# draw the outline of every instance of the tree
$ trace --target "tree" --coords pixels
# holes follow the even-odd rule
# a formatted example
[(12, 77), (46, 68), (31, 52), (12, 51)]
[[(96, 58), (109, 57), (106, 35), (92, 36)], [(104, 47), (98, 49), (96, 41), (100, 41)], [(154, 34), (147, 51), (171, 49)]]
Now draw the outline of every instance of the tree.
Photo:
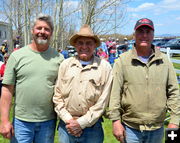
[(57, 49), (58, 48), (64, 49), (68, 44), (69, 38), (76, 30), (80, 28), (81, 25), (85, 24), (89, 24), (92, 28), (95, 33), (100, 35), (105, 34), (110, 34), (114, 33), (115, 34), (119, 32), (119, 30), (122, 26), (122, 24), (126, 22), (125, 13), (126, 12), (124, 4), (131, 0), (78, 0), (74, 1), (70, 0), (2, 0), (3, 6), (4, 8), (2, 13), (5, 18), (5, 21), (10, 23), (12, 31), (11, 31), (11, 35), (13, 35), (13, 31), (15, 31), (14, 33), (22, 38), (22, 45), (25, 45), (29, 43), (31, 39), (31, 25), (33, 18), (39, 14), (39, 13), (43, 13), (51, 15), (53, 19), (54, 23), (54, 32), (52, 40), (52, 46)]
[[(82, 8), (82, 24), (89, 24), (94, 29), (95, 33), (99, 34), (112, 33), (112, 30), (114, 30), (114, 33), (118, 32), (118, 29), (122, 27), (124, 22), (125, 23), (126, 23), (126, 19), (125, 18), (126, 12), (124, 4), (130, 1), (131, 0), (81, 0), (82, 5), (81, 10)], [(118, 18), (118, 22), (117, 20)], [(121, 9), (123, 10), (120, 10)]]

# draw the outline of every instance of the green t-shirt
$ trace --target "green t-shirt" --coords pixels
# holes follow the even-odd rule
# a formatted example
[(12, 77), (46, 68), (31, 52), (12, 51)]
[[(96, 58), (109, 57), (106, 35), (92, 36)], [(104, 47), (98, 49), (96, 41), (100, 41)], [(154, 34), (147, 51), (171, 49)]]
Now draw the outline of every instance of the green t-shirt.
[(59, 65), (63, 60), (63, 56), (58, 53), (55, 49), (50, 48), (43, 52), (36, 52), (32, 50), (29, 46), (26, 46), (16, 51), (11, 54), (7, 63), (3, 81), (3, 84), (11, 85), (15, 85), (15, 117), (21, 120), (25, 121), (34, 122), (38, 122), (45, 121), (56, 118), (56, 114), (55, 114), (53, 105), (52, 98), (54, 91), (54, 87), (58, 72)]

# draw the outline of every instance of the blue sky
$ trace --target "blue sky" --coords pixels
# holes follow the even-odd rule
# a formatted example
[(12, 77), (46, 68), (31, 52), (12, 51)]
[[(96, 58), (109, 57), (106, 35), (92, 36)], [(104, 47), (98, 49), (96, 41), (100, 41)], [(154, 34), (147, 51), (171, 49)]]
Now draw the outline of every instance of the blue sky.
[[(128, 0), (126, 1), (131, 1), (125, 4), (124, 7), (126, 7), (127, 12), (126, 15), (126, 21), (124, 25), (123, 23), (124, 26), (119, 29), (118, 33), (124, 34), (128, 35), (133, 33), (134, 31), (134, 26), (137, 20), (145, 17), (150, 19), (154, 22), (155, 28), (155, 35), (170, 34), (174, 35), (176, 34), (180, 35), (180, 0)], [(68, 3), (71, 4), (71, 7), (77, 7), (79, 0), (65, 0), (67, 6)], [(122, 7), (119, 7), (119, 10), (122, 10)], [(4, 20), (1, 16), (0, 19), (0, 20)], [(68, 9), (67, 9), (68, 11), (70, 10)], [(2, 2), (1, 0), (0, 3)], [(103, 1), (105, 0), (101, 0)], [(1, 11), (1, 7), (0, 9)]]
[(137, 20), (145, 17), (150, 19), (154, 22), (155, 30), (155, 35), (168, 34), (180, 34), (180, 0), (130, 0), (132, 1), (127, 4), (127, 18), (129, 19), (126, 25), (123, 27), (122, 28), (121, 32), (124, 34), (131, 34), (133, 31), (134, 26)]

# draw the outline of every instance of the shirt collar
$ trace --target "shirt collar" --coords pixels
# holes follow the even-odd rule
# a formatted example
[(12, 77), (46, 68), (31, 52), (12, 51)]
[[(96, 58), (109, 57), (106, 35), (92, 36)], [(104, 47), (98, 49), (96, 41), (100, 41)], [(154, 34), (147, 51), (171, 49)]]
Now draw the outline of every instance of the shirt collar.
[[(160, 49), (157, 48), (153, 45), (151, 45), (151, 47), (153, 50), (151, 51), (153, 51), (151, 55), (150, 54), (150, 58), (153, 58), (155, 60), (163, 59), (162, 58), (161, 54)], [(134, 44), (132, 51), (132, 56), (133, 54), (132, 59), (138, 59), (137, 51), (135, 47), (135, 46)]]
[[(84, 67), (85, 68), (98, 68), (98, 66), (100, 63), (100, 59), (97, 57), (93, 55), (92, 63)], [(75, 56), (74, 58), (73, 56), (73, 59), (71, 63), (71, 66), (77, 66), (82, 68), (82, 66), (78, 57), (79, 56)]]

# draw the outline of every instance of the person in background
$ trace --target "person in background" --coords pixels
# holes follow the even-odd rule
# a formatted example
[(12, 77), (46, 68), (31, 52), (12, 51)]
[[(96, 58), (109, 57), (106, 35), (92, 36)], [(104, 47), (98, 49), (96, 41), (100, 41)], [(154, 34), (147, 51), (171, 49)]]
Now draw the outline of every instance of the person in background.
[(8, 53), (8, 45), (7, 40), (4, 40), (1, 46), (1, 51), (3, 55), (6, 53)]
[(109, 117), (112, 121), (113, 133), (117, 140), (123, 143), (162, 143), (163, 135), (164, 133), (163, 124), (166, 117), (166, 112), (168, 108), (170, 112), (170, 121), (167, 128), (179, 128), (180, 110), (180, 98), (179, 87), (177, 81), (176, 74), (173, 67), (172, 63), (169, 61), (167, 56), (159, 51), (152, 43), (154, 36), (154, 27), (153, 23), (150, 19), (144, 18), (137, 21), (134, 29), (135, 31), (135, 43), (133, 49), (120, 55), (119, 59), (115, 63), (113, 69), (113, 82), (111, 94), (110, 98), (109, 109), (110, 112)]
[(107, 56), (106, 52), (104, 52), (102, 48), (98, 48), (97, 55), (99, 57), (102, 59), (106, 59), (104, 60), (108, 61), (108, 54)]
[(20, 45), (20, 36), (15, 36), (17, 37), (13, 40), (14, 46), (15, 49), (16, 47), (16, 45)]
[(65, 50), (64, 48), (61, 52), (61, 53), (64, 57), (64, 59), (65, 59), (69, 58), (69, 54), (67, 48)]
[(0, 46), (0, 64), (1, 66), (4, 60), (3, 53), (2, 55), (2, 50), (3, 46)]
[(7, 61), (9, 57), (9, 55), (7, 52), (4, 56), (4, 62), (1, 66), (0, 64), (0, 97), (1, 95), (2, 82), (3, 78), (5, 69)]
[(108, 50), (108, 48), (105, 42), (105, 40), (106, 39), (102, 38), (99, 40), (101, 41), (101, 45), (96, 49), (98, 50), (100, 48), (107, 54), (105, 55), (109, 55)]
[(55, 88), (55, 93), (53, 99), (54, 104), (55, 102), (55, 110), (60, 118), (60, 122), (58, 127), (60, 143), (76, 143), (74, 142), (83, 143), (103, 143), (104, 135), (101, 123), (102, 121), (102, 115), (106, 108), (108, 103), (112, 80), (111, 67), (108, 62), (97, 57), (93, 54), (95, 50), (100, 44), (100, 40), (92, 31), (88, 25), (83, 25), (78, 33), (72, 36), (70, 40), (70, 44), (76, 48), (78, 55), (64, 60), (59, 69), (58, 78)]
[(16, 44), (14, 49), (12, 50), (15, 51), (21, 48), (20, 45)]
[[(52, 99), (54, 92), (54, 86), (57, 78), (58, 70), (60, 64), (64, 58), (54, 49), (49, 46), (50, 42), (53, 32), (53, 23), (51, 17), (47, 15), (40, 14), (33, 23), (31, 31), (33, 40), (30, 44), (16, 51), (11, 54), (6, 65), (6, 69), (4, 74), (1, 99), (0, 102), (0, 134), (5, 138), (11, 139), (11, 143), (54, 143), (54, 139), (56, 124), (56, 114), (54, 111), (54, 107)], [(11, 122), (9, 118), (9, 112), (10, 112), (13, 94), (15, 97), (13, 124)]]

